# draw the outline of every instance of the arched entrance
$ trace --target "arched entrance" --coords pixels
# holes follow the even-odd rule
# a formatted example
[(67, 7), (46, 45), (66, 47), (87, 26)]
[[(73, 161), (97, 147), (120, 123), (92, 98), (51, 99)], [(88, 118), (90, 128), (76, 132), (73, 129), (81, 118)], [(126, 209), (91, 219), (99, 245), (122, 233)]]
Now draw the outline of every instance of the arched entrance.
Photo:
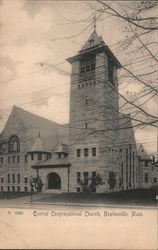
[(49, 174), (48, 177), (48, 189), (59, 189), (57, 190), (61, 189), (61, 180), (60, 176), (56, 173), (53, 172)]

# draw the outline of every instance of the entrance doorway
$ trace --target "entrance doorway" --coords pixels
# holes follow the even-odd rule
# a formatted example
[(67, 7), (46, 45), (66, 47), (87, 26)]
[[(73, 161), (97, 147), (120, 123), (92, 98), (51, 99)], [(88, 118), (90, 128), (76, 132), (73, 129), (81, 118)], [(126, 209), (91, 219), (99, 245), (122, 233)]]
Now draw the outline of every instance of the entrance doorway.
[(56, 173), (52, 172), (54, 173), (50, 173), (48, 176), (48, 189), (59, 189), (57, 190), (61, 189), (61, 180), (60, 176)]

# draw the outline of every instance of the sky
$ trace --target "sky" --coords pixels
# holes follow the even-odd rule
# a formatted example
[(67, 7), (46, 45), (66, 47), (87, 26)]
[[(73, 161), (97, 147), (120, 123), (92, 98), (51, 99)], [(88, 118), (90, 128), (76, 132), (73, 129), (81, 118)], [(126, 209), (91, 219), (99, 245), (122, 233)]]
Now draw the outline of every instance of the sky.
[[(37, 1), (9, 0), (7, 1), (0, 1), (0, 131), (2, 130), (14, 105), (18, 106), (24, 109), (46, 118), (63, 124), (69, 122), (69, 103), (70, 81), (71, 66), (65, 59), (72, 56), (77, 53), (89, 37), (93, 30), (93, 10), (90, 2), (78, 1)], [(122, 36), (124, 38), (124, 26), (120, 20), (108, 19), (97, 21), (97, 33), (102, 36), (105, 42), (111, 49), (121, 62), (126, 56), (123, 52), (119, 53), (114, 46)], [(143, 142), (146, 150), (150, 153), (156, 152), (156, 130), (150, 127), (143, 130), (136, 130), (135, 133), (138, 144)], [(155, 101), (153, 101), (148, 108), (152, 112), (155, 107)], [(125, 90), (126, 92), (135, 92), (134, 88), (129, 86)], [(66, 75), (63, 71), (68, 72)]]

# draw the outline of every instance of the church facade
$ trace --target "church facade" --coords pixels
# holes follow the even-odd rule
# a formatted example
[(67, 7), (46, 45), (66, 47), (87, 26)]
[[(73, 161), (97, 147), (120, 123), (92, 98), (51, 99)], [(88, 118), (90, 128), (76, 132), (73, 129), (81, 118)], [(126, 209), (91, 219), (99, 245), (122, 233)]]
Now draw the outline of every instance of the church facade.
[[(30, 191), (30, 181), (32, 177), (35, 181), (32, 188), (36, 189), (41, 184), (40, 191), (45, 192), (49, 191), (56, 192), (82, 192), (87, 191), (100, 193), (123, 190), (150, 187), (152, 182), (152, 177), (145, 175), (144, 165), (140, 164), (140, 157), (136, 145), (130, 115), (119, 114), (118, 82), (117, 77), (117, 70), (122, 67), (120, 63), (109, 48), (95, 30), (90, 37), (78, 53), (78, 54), (66, 60), (72, 65), (70, 96), (70, 120), (69, 124), (61, 125), (33, 114), (18, 107), (14, 106), (6, 124), (0, 136), (0, 191), (19, 191), (25, 192)], [(147, 175), (151, 175), (150, 170)], [(143, 182), (145, 177), (147, 182)]]

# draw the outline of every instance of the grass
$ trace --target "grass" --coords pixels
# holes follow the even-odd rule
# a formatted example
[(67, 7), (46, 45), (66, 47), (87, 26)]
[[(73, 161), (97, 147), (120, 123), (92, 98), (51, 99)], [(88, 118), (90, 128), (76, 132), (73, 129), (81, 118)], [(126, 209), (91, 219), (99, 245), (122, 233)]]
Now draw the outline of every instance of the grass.
[[(103, 193), (99, 194), (93, 193), (64, 193), (60, 194), (46, 193), (41, 193), (38, 195), (33, 196), (33, 201), (39, 202), (58, 203), (73, 203), (77, 204), (81, 203), (88, 204), (101, 204), (122, 205), (120, 204), (127, 205), (140, 205), (151, 206), (155, 206), (157, 205), (156, 196), (156, 190), (146, 189), (138, 189), (136, 190), (129, 190), (117, 192), (109, 193)], [(1, 192), (0, 195), (0, 200), (4, 199), (8, 199), (8, 200), (30, 195), (30, 193), (26, 192)]]
[(8, 200), (17, 198), (29, 195), (29, 193), (27, 192), (0, 192), (0, 200), (7, 199), (8, 199)]
[(34, 200), (39, 202), (66, 203), (71, 203), (98, 204), (120, 204), (135, 205), (148, 205), (148, 206), (152, 205), (156, 206), (157, 203), (156, 198), (156, 190), (138, 189), (140, 190), (130, 190), (118, 192), (110, 193), (104, 193), (100, 194), (92, 193), (72, 193), (54, 194), (42, 193)]

